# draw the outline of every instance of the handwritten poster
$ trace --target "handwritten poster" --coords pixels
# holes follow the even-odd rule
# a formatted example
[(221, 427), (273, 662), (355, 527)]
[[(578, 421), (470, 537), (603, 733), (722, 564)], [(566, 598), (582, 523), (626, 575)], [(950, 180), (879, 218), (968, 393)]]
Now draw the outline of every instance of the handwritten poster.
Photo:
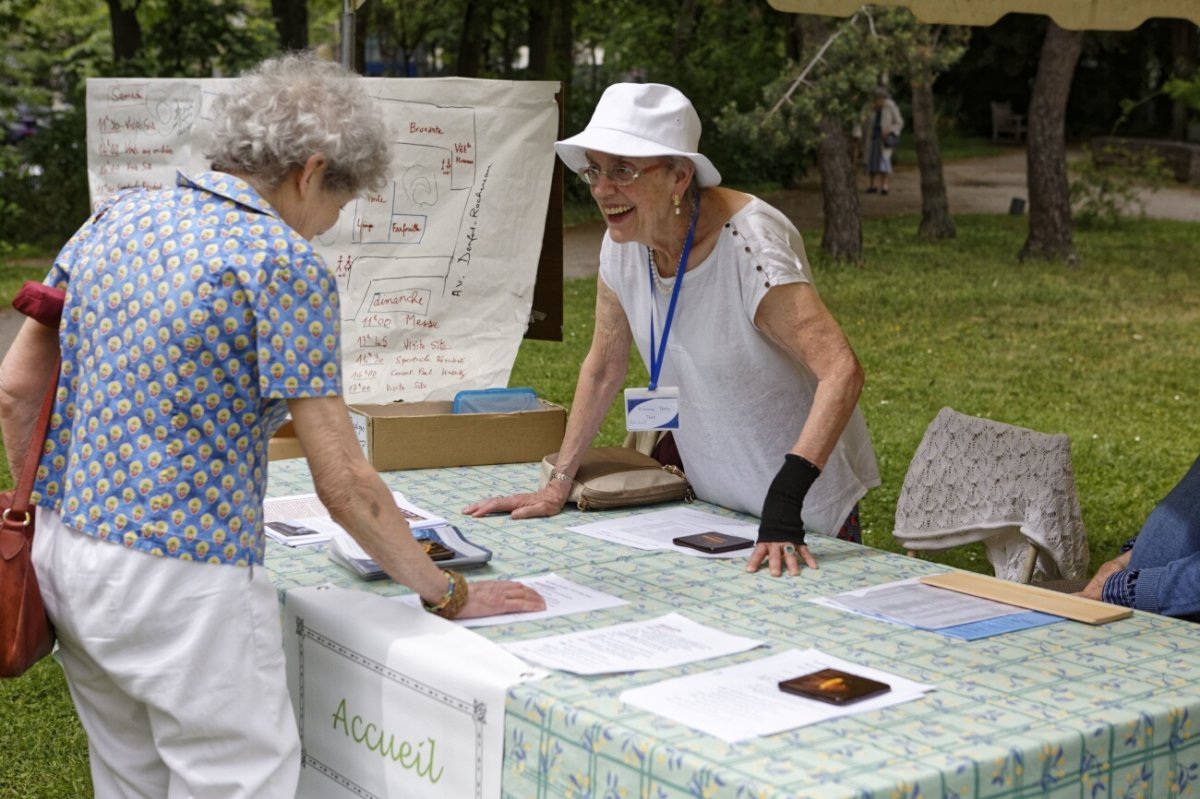
[[(393, 138), (391, 181), (382, 191), (367, 193), (346, 206), (336, 226), (313, 242), (336, 274), (341, 297), (345, 396), (352, 404), (451, 398), (458, 390), (505, 386), (528, 322), (552, 177), (558, 118), (555, 82), (512, 82), (448, 78), (440, 79), (365, 79), (388, 122)], [(204, 149), (216, 98), (234, 85), (231, 79), (89, 79), (87, 93), (89, 183), (93, 205), (125, 187), (161, 188), (173, 185), (177, 168), (191, 174), (209, 168)]]

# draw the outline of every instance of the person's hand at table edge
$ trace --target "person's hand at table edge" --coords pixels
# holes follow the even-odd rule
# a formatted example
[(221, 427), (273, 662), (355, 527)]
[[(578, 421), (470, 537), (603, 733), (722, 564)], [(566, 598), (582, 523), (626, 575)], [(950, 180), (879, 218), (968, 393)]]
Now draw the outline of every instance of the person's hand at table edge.
[(488, 580), (469, 583), (469, 592), (467, 602), (455, 618), (469, 618), (513, 613), (542, 611), (546, 608), (545, 601), (536, 590), (519, 582)]
[(810, 570), (819, 568), (816, 560), (807, 546), (803, 544), (796, 545), (789, 542), (759, 542), (755, 547), (748, 562), (747, 571), (752, 573), (757, 571), (765, 560), (768, 564), (770, 576), (780, 577), (785, 565), (789, 576), (798, 576), (800, 572), (800, 559)]
[(820, 473), (820, 468), (800, 455), (789, 453), (767, 492), (760, 520), (758, 542), (747, 564), (747, 572), (756, 572), (764, 560), (768, 562), (770, 574), (776, 577), (781, 576), (784, 565), (791, 576), (799, 575), (801, 558), (808, 568), (818, 568), (816, 559), (804, 543), (805, 533), (802, 516), (804, 498)]
[(476, 517), (481, 517), (496, 513), (509, 513), (513, 519), (521, 519), (554, 516), (562, 510), (570, 491), (570, 483), (555, 481), (536, 492), (499, 497), (494, 497), (476, 502), (463, 509), (464, 514)]
[(1116, 573), (1127, 569), (1132, 555), (1132, 549), (1123, 553), (1116, 558), (1101, 565), (1087, 585), (1075, 595), (1099, 601), (1104, 601), (1103, 592), (1104, 587), (1109, 577)]

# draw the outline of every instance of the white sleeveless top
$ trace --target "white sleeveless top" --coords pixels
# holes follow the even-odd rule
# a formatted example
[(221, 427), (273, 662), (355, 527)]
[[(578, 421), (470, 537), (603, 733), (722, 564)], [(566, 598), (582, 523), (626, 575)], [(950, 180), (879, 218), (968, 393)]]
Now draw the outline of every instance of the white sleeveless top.
[[(753, 323), (759, 303), (772, 286), (812, 281), (800, 234), (782, 213), (754, 197), (724, 227), (712, 252), (703, 262), (688, 267), (679, 298), (658, 385), (680, 388), (679, 429), (673, 432), (688, 477), (700, 499), (759, 516), (768, 488), (798, 436), (811, 408), (817, 383), (813, 374), (768, 339)], [(803, 515), (807, 530), (835, 536), (858, 500), (881, 480), (861, 410), (856, 408), (822, 473), (805, 499)], [(651, 287), (645, 245), (614, 243), (606, 233), (600, 253), (600, 277), (617, 295), (629, 321), (636, 344), (648, 371), (651, 307), (654, 302), (655, 338), (659, 343), (671, 296)]]

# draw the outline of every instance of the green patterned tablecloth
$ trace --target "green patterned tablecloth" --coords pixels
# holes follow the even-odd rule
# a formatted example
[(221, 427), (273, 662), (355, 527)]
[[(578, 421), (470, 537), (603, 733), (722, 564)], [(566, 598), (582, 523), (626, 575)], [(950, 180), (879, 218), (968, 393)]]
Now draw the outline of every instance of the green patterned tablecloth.
[[(626, 598), (630, 604), (610, 610), (478, 630), (490, 639), (511, 641), (681, 612), (700, 623), (769, 641), (769, 647), (674, 669), (590, 678), (560, 673), (510, 690), (507, 704), (503, 792), (509, 799), (618, 799), (841, 797), (896, 799), (1047, 796), (1056, 799), (1151, 799), (1200, 796), (1200, 626), (1146, 614), (1100, 627), (1067, 622), (970, 642), (868, 620), (806, 602), (811, 598), (939, 571), (941, 566), (823, 537), (809, 539), (822, 568), (789, 580), (744, 574), (744, 560), (707, 560), (663, 552), (641, 552), (565, 531), (567, 526), (629, 513), (569, 513), (547, 520), (514, 521), (503, 516), (471, 521), (457, 512), (471, 501), (536, 485), (536, 464), (388, 473), (384, 480), (416, 503), (444, 515), (495, 555), (493, 564), (470, 577), (517, 577), (550, 571)], [(725, 666), (793, 648), (811, 648), (936, 686), (923, 700), (732, 745), (617, 701), (621, 691), (667, 678)], [(388, 595), (405, 591), (390, 582), (364, 583), (330, 562), (322, 547), (294, 550), (270, 542), (266, 564), (281, 589), (330, 583)], [(313, 491), (304, 460), (272, 462), (270, 496)], [(696, 508), (736, 516), (728, 511), (697, 503)]]

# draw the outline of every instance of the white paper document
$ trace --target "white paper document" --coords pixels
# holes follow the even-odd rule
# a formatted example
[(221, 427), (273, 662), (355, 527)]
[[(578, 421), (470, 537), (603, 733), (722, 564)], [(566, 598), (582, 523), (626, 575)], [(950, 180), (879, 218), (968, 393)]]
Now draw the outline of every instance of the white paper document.
[(733, 558), (748, 557), (753, 547), (730, 552), (711, 554), (673, 544), (674, 538), (710, 531), (722, 532), (756, 541), (758, 526), (726, 517), (686, 508), (670, 509), (569, 527), (568, 530), (602, 540), (644, 550), (670, 550), (689, 555), (708, 558)]
[[(264, 501), (264, 524), (266, 534), (273, 539), (289, 546), (299, 546), (325, 542), (337, 535), (347, 534), (345, 530), (334, 521), (315, 493), (270, 498)], [(397, 507), (408, 522), (412, 530), (448, 524), (446, 520), (418, 507), (410, 502), (399, 492), (391, 492)]]
[[(619, 699), (624, 703), (659, 715), (731, 743), (773, 734), (838, 717), (875, 710), (920, 698), (932, 687), (885, 672), (851, 663), (813, 649), (791, 650), (755, 661), (651, 684), (623, 692)], [(888, 693), (848, 705), (840, 706), (781, 692), (778, 682), (825, 668), (834, 668), (883, 682), (892, 687)]]
[(692, 621), (675, 612), (652, 620), (626, 623), (602, 628), (505, 644), (506, 649), (524, 659), (542, 666), (584, 675), (591, 675), (665, 668), (745, 651), (762, 645), (762, 641), (728, 634)]
[[(542, 575), (520, 578), (513, 580), (536, 589), (545, 600), (547, 608), (543, 611), (514, 613), (477, 618), (455, 619), (455, 623), (465, 627), (480, 627), (529, 621), (603, 609), (628, 604), (626, 600), (583, 585), (551, 573)], [(416, 607), (420, 607), (420, 599), (414, 593), (395, 598), (395, 600)]]
[(1024, 612), (1023, 608), (922, 584), (918, 578), (911, 578), (811, 600), (816, 603), (849, 611), (874, 618), (882, 618), (925, 629), (935, 629), (971, 623), (1006, 615)]
[(811, 600), (815, 603), (874, 619), (930, 631), (964, 640), (974, 640), (1063, 621), (1061, 617), (923, 584), (916, 577)]

